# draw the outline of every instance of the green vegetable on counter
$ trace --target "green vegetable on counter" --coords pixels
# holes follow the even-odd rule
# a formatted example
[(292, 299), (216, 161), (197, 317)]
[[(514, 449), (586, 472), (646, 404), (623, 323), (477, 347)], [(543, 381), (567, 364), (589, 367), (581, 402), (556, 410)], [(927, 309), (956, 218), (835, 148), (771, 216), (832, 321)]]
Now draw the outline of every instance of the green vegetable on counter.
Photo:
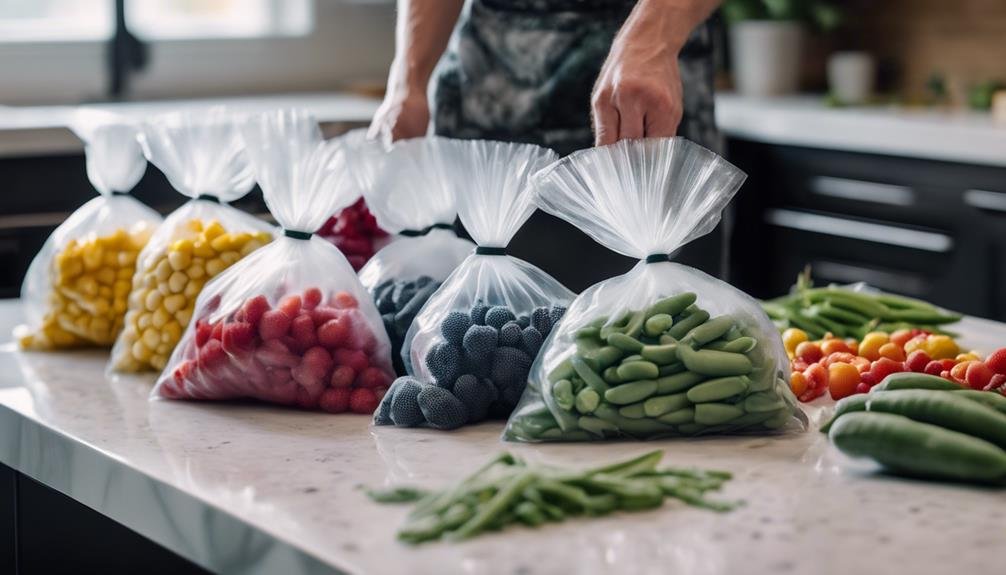
[(829, 332), (840, 338), (851, 337), (861, 339), (871, 331), (892, 332), (901, 329), (921, 328), (934, 333), (951, 333), (942, 330), (941, 326), (959, 321), (963, 316), (940, 309), (924, 301), (890, 294), (858, 292), (835, 285), (824, 287), (812, 287), (809, 268), (802, 272), (789, 295), (762, 302), (762, 306), (781, 332), (791, 327), (802, 329), (813, 339), (819, 339)]
[(509, 453), (500, 454), (473, 474), (448, 489), (431, 492), (405, 487), (367, 491), (368, 496), (378, 503), (416, 503), (404, 526), (398, 532), (398, 538), (406, 543), (415, 544), (441, 539), (462, 540), (519, 523), (532, 527), (574, 516), (599, 516), (618, 510), (631, 512), (660, 507), (666, 498), (676, 498), (689, 505), (723, 512), (734, 508), (740, 503), (709, 500), (705, 496), (707, 492), (719, 490), (731, 476), (729, 472), (681, 468), (659, 468), (664, 452), (657, 450), (626, 460), (582, 471), (572, 471), (556, 467), (530, 464)]
[(919, 478), (984, 483), (1006, 484), (1006, 399), (997, 393), (953, 388), (926, 387), (932, 383), (921, 377), (897, 377), (907, 374), (892, 374), (881, 383), (889, 385), (880, 390), (878, 385), (870, 393), (851, 396), (838, 402), (834, 415), (821, 429), (838, 449), (850, 456), (872, 458), (891, 473)]

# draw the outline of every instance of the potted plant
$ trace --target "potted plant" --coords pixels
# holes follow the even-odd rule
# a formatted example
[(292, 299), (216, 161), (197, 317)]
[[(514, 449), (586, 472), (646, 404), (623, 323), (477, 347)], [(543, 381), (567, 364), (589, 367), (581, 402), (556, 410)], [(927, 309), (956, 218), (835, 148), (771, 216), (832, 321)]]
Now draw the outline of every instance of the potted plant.
[(828, 0), (724, 0), (723, 11), (730, 28), (731, 57), (736, 87), (741, 94), (752, 96), (768, 96), (788, 94), (797, 92), (799, 81), (801, 47), (803, 31), (806, 24), (811, 24), (824, 31), (832, 30), (840, 24), (842, 16), (838, 8)]

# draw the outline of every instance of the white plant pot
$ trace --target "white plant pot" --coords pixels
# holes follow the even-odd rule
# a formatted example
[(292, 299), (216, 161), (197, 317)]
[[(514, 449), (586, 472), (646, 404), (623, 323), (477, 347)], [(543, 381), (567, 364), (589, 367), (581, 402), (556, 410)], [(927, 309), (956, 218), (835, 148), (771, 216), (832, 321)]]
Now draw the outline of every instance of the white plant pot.
[(864, 52), (836, 52), (830, 56), (827, 66), (827, 72), (830, 91), (837, 100), (844, 104), (865, 104), (873, 94), (875, 74), (875, 65), (873, 57), (869, 54)]
[(798, 91), (802, 37), (802, 28), (799, 23), (787, 21), (755, 21), (736, 22), (730, 29), (732, 62), (736, 87), (742, 95), (759, 97), (791, 94)]

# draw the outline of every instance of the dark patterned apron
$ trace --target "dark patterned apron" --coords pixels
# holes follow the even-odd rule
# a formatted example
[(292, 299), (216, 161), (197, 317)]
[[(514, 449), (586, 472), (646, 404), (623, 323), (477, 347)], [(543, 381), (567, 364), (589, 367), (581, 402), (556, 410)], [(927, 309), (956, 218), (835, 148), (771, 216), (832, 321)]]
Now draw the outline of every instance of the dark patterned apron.
[[(591, 91), (615, 36), (634, 5), (636, 0), (468, 0), (448, 49), (438, 65), (433, 81), (433, 125), (437, 135), (534, 143), (552, 148), (562, 155), (593, 145), (590, 117)], [(549, 271), (572, 289), (579, 290), (595, 282), (627, 270), (633, 263), (598, 246), (583, 234), (547, 215), (538, 212), (511, 243), (511, 251)], [(713, 100), (714, 70), (711, 27), (708, 22), (697, 27), (680, 53), (679, 64), (683, 90), (683, 117), (677, 133), (717, 152), (722, 149), (721, 138), (715, 126)], [(719, 237), (698, 241), (677, 258), (715, 275), (720, 272)], [(589, 265), (570, 266), (569, 253), (582, 253)]]

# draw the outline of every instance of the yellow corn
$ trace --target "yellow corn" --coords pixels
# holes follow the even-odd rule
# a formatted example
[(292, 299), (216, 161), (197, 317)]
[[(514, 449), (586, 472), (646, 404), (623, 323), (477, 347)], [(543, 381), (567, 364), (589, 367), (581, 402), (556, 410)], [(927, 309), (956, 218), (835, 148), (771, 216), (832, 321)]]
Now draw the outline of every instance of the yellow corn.
[(177, 230), (182, 237), (174, 241), (152, 261), (151, 265), (137, 274), (128, 300), (130, 312), (126, 315), (126, 327), (121, 336), (124, 341), (122, 357), (112, 358), (117, 370), (131, 372), (163, 369), (192, 316), (196, 300), (206, 282), (240, 259), (248, 245), (260, 246), (271, 241), (271, 235), (263, 232), (227, 232), (219, 222), (191, 220)]
[(54, 256), (49, 268), (51, 291), (46, 296), (46, 310), (41, 323), (35, 330), (19, 338), (19, 344), (26, 349), (48, 350), (61, 348), (111, 345), (122, 330), (130, 296), (131, 279), (134, 275), (137, 256), (150, 237), (152, 226), (140, 225), (130, 231), (119, 229), (107, 235), (71, 240)]

